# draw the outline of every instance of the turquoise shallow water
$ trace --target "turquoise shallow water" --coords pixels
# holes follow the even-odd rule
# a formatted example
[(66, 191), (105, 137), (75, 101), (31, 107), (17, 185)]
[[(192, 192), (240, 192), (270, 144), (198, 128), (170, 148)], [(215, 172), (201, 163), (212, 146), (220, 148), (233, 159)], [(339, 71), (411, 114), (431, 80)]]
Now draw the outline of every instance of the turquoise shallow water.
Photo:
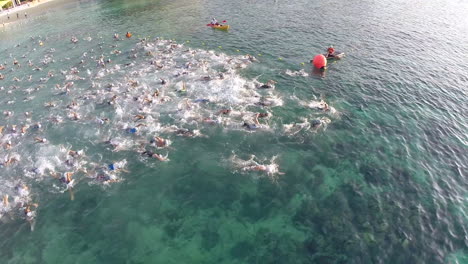
[[(0, 194), (9, 194), (14, 205), (15, 185), (23, 184), (30, 189), (30, 195), (21, 199), (39, 203), (33, 232), (21, 209), (14, 207), (0, 217), (0, 263), (468, 263), (467, 97), (468, 71), (467, 3), (460, 1), (395, 1), (389, 4), (370, 1), (326, 2), (304, 1), (259, 1), (231, 2), (213, 1), (60, 1), (46, 13), (9, 26), (1, 32), (0, 63), (6, 64), (5, 79), (0, 81), (0, 126), (5, 126), (1, 140), (0, 159), (19, 157), (17, 162), (0, 168)], [(107, 164), (126, 159), (126, 171), (117, 175), (124, 181), (104, 185), (76, 170), (73, 201), (58, 180), (35, 168), (49, 168), (61, 173), (78, 169), (65, 166), (63, 148), (86, 151), (81, 168), (106, 171)], [(203, 118), (219, 118), (217, 111), (226, 107), (245, 113), (269, 112), (268, 127), (252, 132), (241, 127), (243, 120), (233, 114), (213, 125), (203, 122)], [(313, 71), (307, 61), (330, 44), (348, 54), (343, 60), (332, 63), (324, 74)], [(156, 134), (172, 140), (171, 148), (153, 151), (169, 156), (170, 161), (162, 162), (139, 155), (138, 145)], [(270, 164), (273, 156), (283, 175), (241, 170), (239, 159), (246, 161), (254, 154), (259, 164)], [(134, 97), (157, 88), (173, 100), (145, 108)], [(329, 124), (292, 134), (284, 125), (303, 122), (304, 117), (309, 121), (327, 117)], [(200, 131), (203, 137), (184, 137), (156, 127), (157, 122), (163, 127), (175, 126)], [(228, 20), (232, 30), (226, 32), (209, 29), (205, 25), (212, 16)], [(309, 108), (310, 101), (323, 99), (336, 110), (335, 114)], [(118, 152), (103, 141), (116, 137), (131, 146)], [(273, 91), (253, 88), (254, 80), (265, 82), (271, 79), (278, 81)], [(251, 102), (261, 98), (281, 98), (279, 106), (260, 106)], [(185, 68), (188, 48), (196, 52), (194, 66)], [(14, 133), (12, 126), (32, 126), (24, 136)], [(122, 38), (127, 30), (133, 33), (133, 38), (115, 41), (112, 36), (117, 32)], [(139, 123), (147, 124), (134, 135), (125, 130)], [(75, 82), (68, 95), (61, 95), (62, 87), (69, 81)], [(103, 68), (96, 63), (101, 55), (112, 60)], [(48, 138), (48, 144), (33, 143), (35, 136)], [(153, 117), (137, 122), (133, 116), (140, 113)], [(66, 116), (74, 111), (82, 116), (77, 122)], [(98, 117), (108, 117), (111, 121), (102, 125), (94, 121)], [(73, 99), (80, 104), (75, 110), (66, 109)], [(106, 104), (114, 94), (119, 96), (114, 106)], [(301, 73), (302, 68), (308, 76), (292, 76), (285, 72)], [(250, 63), (244, 54), (254, 55), (258, 61)], [(46, 109), (44, 103), (54, 101), (58, 106)], [(164, 50), (155, 50), (154, 43), (163, 43)], [(195, 103), (200, 98), (210, 98), (210, 103)], [(9, 139), (14, 144), (10, 150), (3, 147)], [(51, 119), (58, 116), (64, 120), (56, 125)], [(80, 40), (75, 45), (69, 41), (73, 35)], [(163, 87), (158, 78), (165, 78), (169, 83)], [(154, 41), (156, 36), (174, 43)], [(189, 89), (179, 93), (183, 81)], [(39, 130), (32, 128), (37, 121), (43, 126)], [(211, 81), (199, 80), (206, 75), (213, 77)], [(176, 42), (184, 47), (166, 48)], [(208, 68), (202, 72), (196, 69), (203, 64)], [(139, 81), (133, 89), (128, 80)], [(159, 64), (166, 65), (160, 71), (154, 68)], [(148, 37), (147, 46), (138, 41)], [(22, 67), (12, 65), (15, 57)], [(44, 80), (50, 70), (55, 76)], [(11, 117), (4, 116), (5, 111), (14, 112)], [(74, 66), (79, 74), (69, 73)], [(223, 71), (224, 79), (216, 77)]]

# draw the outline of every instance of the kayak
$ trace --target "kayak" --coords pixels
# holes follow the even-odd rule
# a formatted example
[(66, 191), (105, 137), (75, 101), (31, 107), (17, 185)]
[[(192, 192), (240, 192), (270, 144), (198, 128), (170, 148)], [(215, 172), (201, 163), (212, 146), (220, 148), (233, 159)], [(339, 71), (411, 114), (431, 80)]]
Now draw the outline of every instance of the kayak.
[(344, 52), (335, 52), (335, 55), (332, 57), (327, 57), (327, 54), (322, 54), (329, 60), (335, 59), (337, 60), (343, 58), (345, 54)]
[(215, 29), (226, 30), (227, 30), (231, 27), (228, 25), (208, 25), (211, 27)]

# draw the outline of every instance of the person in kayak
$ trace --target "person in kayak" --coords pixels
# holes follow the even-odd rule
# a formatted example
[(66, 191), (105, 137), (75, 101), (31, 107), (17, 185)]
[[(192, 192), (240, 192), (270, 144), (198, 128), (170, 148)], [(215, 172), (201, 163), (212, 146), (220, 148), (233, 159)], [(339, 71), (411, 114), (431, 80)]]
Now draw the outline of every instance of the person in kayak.
[(215, 18), (212, 18), (211, 23), (211, 25), (219, 25), (219, 24)]
[(335, 49), (333, 47), (329, 47), (327, 50), (326, 58), (327, 56), (327, 58), (331, 58), (335, 57)]

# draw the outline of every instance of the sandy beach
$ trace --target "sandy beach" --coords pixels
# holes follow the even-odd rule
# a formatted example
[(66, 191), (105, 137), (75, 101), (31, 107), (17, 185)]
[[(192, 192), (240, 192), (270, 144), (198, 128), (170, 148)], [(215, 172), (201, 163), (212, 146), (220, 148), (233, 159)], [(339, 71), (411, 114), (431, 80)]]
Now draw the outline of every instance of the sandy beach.
[(57, 0), (35, 0), (33, 2), (12, 8), (8, 10), (4, 9), (4, 10), (0, 12), (0, 22), (2, 26), (10, 25), (17, 22), (22, 21), (41, 14), (45, 11), (50, 7), (51, 2), (57, 2)]

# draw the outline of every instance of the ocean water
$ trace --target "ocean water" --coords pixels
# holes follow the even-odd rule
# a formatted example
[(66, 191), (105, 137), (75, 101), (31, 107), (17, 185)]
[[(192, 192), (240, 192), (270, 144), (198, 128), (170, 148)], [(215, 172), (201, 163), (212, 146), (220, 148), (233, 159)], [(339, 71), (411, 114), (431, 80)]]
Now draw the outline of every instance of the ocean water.
[[(304, 1), (98, 1), (57, 1), (45, 4), (47, 11), (30, 15), (29, 19), (0, 28), (0, 64), (5, 65), (0, 82), (0, 163), (0, 196), (10, 196), (0, 206), (0, 263), (468, 263), (468, 181), (467, 177), (468, 63), (468, 4), (464, 1)], [(308, 61), (331, 45), (347, 54), (344, 59), (331, 62), (325, 73), (313, 70)], [(229, 32), (214, 30), (205, 26), (213, 16), (231, 26)], [(167, 139), (168, 146), (158, 147), (150, 140), (157, 136)], [(68, 172), (73, 173), (73, 185), (58, 179)], [(269, 80), (277, 81), (273, 90), (258, 87)], [(256, 113), (268, 113), (258, 124), (254, 125)], [(28, 204), (33, 214), (24, 215)], [(320, 99), (331, 108), (326, 112)], [(127, 30), (134, 35), (130, 38), (124, 37)]]

